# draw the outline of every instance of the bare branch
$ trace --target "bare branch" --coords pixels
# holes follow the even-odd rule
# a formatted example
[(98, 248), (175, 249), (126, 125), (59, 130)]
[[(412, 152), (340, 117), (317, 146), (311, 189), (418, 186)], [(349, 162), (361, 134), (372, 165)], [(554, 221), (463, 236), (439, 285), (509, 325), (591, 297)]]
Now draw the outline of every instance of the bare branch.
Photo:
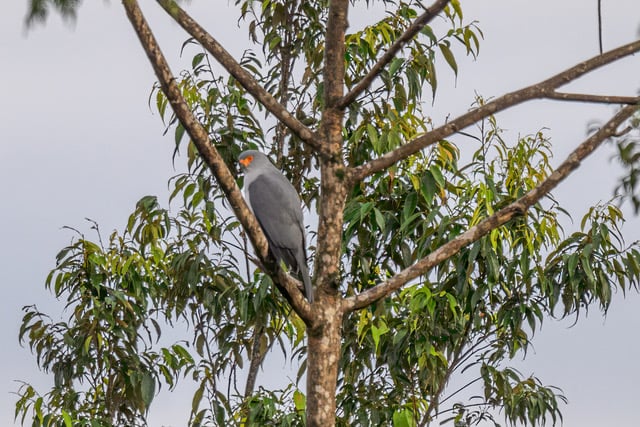
[[(624, 45), (576, 65), (548, 79), (538, 83), (504, 95), (462, 115), (444, 125), (437, 128), (380, 157), (354, 169), (353, 180), (360, 180), (374, 173), (385, 169), (399, 161), (493, 114), (529, 100), (547, 98), (552, 100), (556, 89), (596, 69), (634, 53), (640, 51), (640, 40)], [(592, 100), (588, 102), (596, 102)]]
[(602, 35), (603, 31), (602, 22), (602, 7), (601, 0), (598, 0), (597, 3), (598, 33), (599, 51), (601, 55), (603, 52), (603, 39)]
[(546, 97), (550, 99), (581, 102), (594, 103), (615, 104), (632, 105), (638, 103), (638, 97), (626, 96), (602, 95), (591, 94), (571, 93), (553, 91)]
[(267, 352), (261, 352), (261, 340), (265, 333), (264, 326), (260, 323), (255, 326), (252, 341), (251, 351), (249, 355), (250, 359), (250, 363), (245, 386), (244, 396), (245, 400), (253, 394), (257, 378), (258, 372), (267, 353)]
[(160, 5), (180, 26), (203, 46), (242, 86), (248, 92), (281, 122), (287, 126), (297, 137), (323, 155), (327, 154), (318, 135), (298, 120), (266, 90), (238, 63), (220, 43), (199, 24), (193, 19), (173, 0), (156, 0)]
[(425, 12), (416, 19), (407, 29), (389, 48), (378, 60), (364, 78), (353, 87), (338, 103), (337, 107), (343, 109), (351, 103), (364, 91), (371, 85), (374, 80), (380, 73), (393, 59), (404, 46), (409, 41), (446, 7), (450, 0), (436, 0), (430, 7), (426, 8)]
[(558, 168), (553, 171), (547, 179), (523, 196), (440, 247), (411, 266), (399, 272), (389, 279), (357, 295), (345, 299), (343, 309), (347, 312), (363, 308), (399, 289), (408, 282), (428, 272), (431, 268), (453, 256), (462, 248), (476, 241), (493, 230), (504, 224), (516, 216), (525, 214), (528, 208), (535, 204), (555, 187), (580, 165), (581, 161), (589, 155), (608, 138), (616, 135), (618, 127), (636, 112), (638, 107), (634, 105), (629, 105), (624, 107), (609, 120), (606, 124), (577, 147)]
[(310, 306), (297, 286), (298, 282), (286, 273), (277, 265), (268, 258), (268, 243), (255, 217), (244, 200), (232, 174), (210, 140), (207, 132), (191, 111), (179, 88), (166, 60), (157, 42), (142, 13), (136, 0), (123, 0), (123, 4), (129, 19), (137, 34), (158, 79), (161, 87), (176, 115), (188, 133), (202, 158), (208, 166), (225, 194), (236, 216), (244, 227), (259, 258), (266, 267), (266, 271), (274, 280), (278, 284), (285, 288), (292, 306), (304, 321), (311, 321)]

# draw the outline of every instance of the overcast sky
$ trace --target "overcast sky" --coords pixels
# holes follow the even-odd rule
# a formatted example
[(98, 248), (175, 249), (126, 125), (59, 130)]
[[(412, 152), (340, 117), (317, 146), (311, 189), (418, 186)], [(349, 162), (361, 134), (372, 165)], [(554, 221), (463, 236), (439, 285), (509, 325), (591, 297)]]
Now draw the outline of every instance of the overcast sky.
[[(162, 124), (146, 103), (155, 78), (118, 1), (84, 3), (76, 25), (65, 25), (55, 16), (44, 26), (25, 33), (23, 25), (25, 2), (14, 0), (3, 5), (0, 22), (0, 224), (2, 228), (0, 252), (0, 282), (5, 296), (0, 340), (4, 347), (0, 367), (0, 425), (12, 425), (17, 379), (31, 382), (45, 393), (51, 381), (37, 371), (34, 356), (18, 345), (17, 334), (24, 305), (36, 303), (43, 311), (58, 315), (60, 306), (44, 288), (45, 276), (53, 268), (57, 251), (70, 242), (73, 233), (61, 228), (66, 225), (89, 231), (85, 217), (98, 221), (104, 233), (122, 228), (137, 199), (150, 193), (167, 202), (167, 179), (176, 173), (171, 164), (172, 138), (162, 137)], [(467, 110), (476, 91), (486, 97), (496, 96), (542, 79), (597, 53), (596, 1), (574, 0), (554, 1), (478, 0), (462, 2), (467, 19), (477, 19), (485, 35), (478, 62), (461, 61), (459, 77), (441, 76), (433, 116), (436, 123)], [(594, 307), (589, 316), (570, 329), (571, 321), (547, 321), (534, 340), (535, 351), (517, 365), (524, 375), (534, 373), (546, 383), (562, 387), (570, 403), (562, 409), (567, 427), (640, 426), (637, 406), (640, 359), (638, 294), (630, 293), (626, 299), (616, 296), (606, 319)], [(536, 101), (499, 115), (500, 124), (517, 136), (547, 127), (556, 148), (556, 165), (585, 135), (587, 123), (594, 118), (604, 120), (614, 111), (611, 107)], [(611, 150), (596, 153), (554, 193), (562, 205), (568, 208), (578, 222), (588, 206), (608, 200), (620, 172), (610, 160)], [(247, 47), (245, 33), (236, 27), (236, 12), (227, 8), (232, 1), (193, 0), (190, 5), (205, 26), (236, 55)], [(632, 95), (640, 88), (640, 54), (570, 86), (571, 90)], [(605, 0), (603, 17), (605, 50), (637, 39), (640, 22), (640, 3), (636, 0)], [(167, 55), (178, 65), (178, 50), (186, 36), (150, 1), (141, 1)], [(151, 407), (150, 426), (185, 425), (190, 399), (185, 392), (182, 396), (161, 396)], [(640, 237), (640, 221), (627, 210), (628, 220), (624, 229), (628, 243)], [(280, 372), (283, 363), (272, 360), (269, 372)], [(353, 26), (366, 22), (366, 13), (351, 19)]]

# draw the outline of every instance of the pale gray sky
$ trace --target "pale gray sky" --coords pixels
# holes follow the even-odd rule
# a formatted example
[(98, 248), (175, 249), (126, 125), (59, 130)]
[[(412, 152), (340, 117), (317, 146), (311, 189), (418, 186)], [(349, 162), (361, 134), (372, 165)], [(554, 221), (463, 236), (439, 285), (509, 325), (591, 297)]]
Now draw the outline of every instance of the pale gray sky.
[[(85, 2), (75, 26), (63, 25), (57, 16), (25, 35), (23, 24), (25, 2), (14, 0), (3, 6), (0, 22), (0, 216), (3, 240), (0, 249), (0, 280), (5, 298), (0, 341), (4, 344), (0, 372), (0, 425), (12, 425), (17, 380), (29, 381), (45, 392), (50, 380), (37, 371), (34, 357), (16, 342), (22, 306), (35, 303), (45, 312), (59, 314), (59, 305), (43, 287), (45, 276), (54, 265), (56, 252), (70, 241), (73, 234), (60, 228), (66, 224), (88, 232), (85, 216), (98, 221), (104, 233), (123, 226), (136, 201), (145, 194), (155, 194), (167, 200), (167, 179), (175, 173), (171, 165), (172, 138), (162, 136), (162, 124), (146, 105), (155, 78), (118, 2)], [(456, 85), (452, 76), (441, 75), (433, 117), (437, 124), (449, 114), (464, 112), (473, 100), (474, 91), (490, 98), (539, 80), (597, 53), (595, 1), (573, 0), (478, 0), (462, 2), (467, 19), (477, 19), (485, 34), (478, 62), (462, 61)], [(566, 427), (640, 426), (637, 408), (637, 385), (640, 380), (639, 297), (633, 292), (624, 300), (617, 295), (605, 320), (596, 309), (571, 329), (569, 321), (547, 321), (534, 340), (535, 351), (517, 365), (524, 374), (534, 373), (546, 383), (561, 387), (571, 402), (563, 408)], [(612, 107), (561, 103), (534, 102), (499, 115), (501, 127), (523, 134), (547, 127), (557, 148), (556, 163), (584, 136), (588, 120), (608, 117)], [(554, 193), (579, 221), (586, 207), (609, 198), (619, 172), (609, 160), (610, 153), (600, 152), (587, 162)], [(604, 0), (604, 36), (605, 50), (638, 38), (640, 4), (635, 0)], [(603, 93), (634, 94), (640, 86), (640, 56), (636, 55), (606, 72), (600, 72), (573, 85), (571, 89)], [(225, 1), (192, 0), (191, 5), (206, 26), (237, 55), (244, 47), (245, 33), (235, 27), (236, 16)], [(150, 426), (184, 426), (191, 396), (183, 395), (160, 397), (152, 404)], [(179, 47), (186, 37), (177, 26), (168, 21), (151, 0), (142, 2), (167, 55), (176, 63)], [(629, 241), (640, 238), (640, 221), (629, 213), (625, 231)], [(266, 371), (281, 372), (283, 363), (274, 361)], [(352, 24), (366, 22), (367, 15), (352, 18)]]

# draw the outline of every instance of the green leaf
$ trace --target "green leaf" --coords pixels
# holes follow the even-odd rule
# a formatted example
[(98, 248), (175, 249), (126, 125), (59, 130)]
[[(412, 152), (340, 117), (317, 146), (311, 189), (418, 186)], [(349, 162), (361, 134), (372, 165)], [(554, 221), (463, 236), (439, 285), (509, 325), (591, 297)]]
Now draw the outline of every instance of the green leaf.
[(88, 335), (84, 341), (83, 350), (84, 354), (87, 355), (89, 354), (92, 340), (92, 335)]
[(379, 137), (377, 129), (372, 125), (371, 124), (367, 124), (366, 126), (368, 138), (374, 150), (374, 151), (379, 152), (380, 150), (379, 141)]
[(392, 76), (401, 68), (405, 61), (403, 58), (394, 58), (391, 62), (391, 63), (389, 67), (389, 74)]
[(455, 316), (457, 315), (457, 311), (458, 303), (456, 299), (452, 294), (448, 293), (446, 293), (446, 297), (448, 301), (449, 305), (449, 308), (451, 312)]
[(589, 258), (588, 258), (584, 256), (580, 256), (580, 261), (581, 265), (587, 276), (589, 283), (590, 286), (593, 286), (595, 283), (595, 277), (591, 267)]
[(429, 169), (435, 181), (439, 188), (444, 188), (446, 182), (441, 170), (438, 166), (434, 165), (432, 165)]
[(570, 255), (568, 259), (566, 260), (567, 264), (567, 268), (569, 273), (569, 276), (572, 277), (575, 275), (575, 271), (578, 263), (579, 261), (579, 255), (576, 253)]
[(207, 382), (203, 381), (195, 392), (192, 398), (192, 413), (196, 414), (198, 410), (202, 399), (205, 388), (206, 383)]
[(402, 215), (402, 220), (403, 224), (411, 222), (415, 217), (413, 214), (415, 213), (417, 205), (417, 195), (415, 192), (411, 192), (405, 200)]
[(448, 44), (446, 43), (440, 43), (439, 46), (440, 50), (446, 61), (450, 67), (454, 72), (454, 73), (457, 77), (458, 71), (458, 67), (454, 56)]
[(425, 25), (421, 30), (420, 32), (428, 37), (433, 44), (437, 43), (438, 38), (435, 34), (432, 29), (429, 25)]
[(394, 412), (393, 417), (393, 427), (412, 427), (416, 426), (412, 412), (408, 409), (399, 409)]
[(374, 210), (375, 218), (376, 223), (381, 233), (384, 234), (385, 230), (385, 220), (383, 215), (380, 211), (379, 209), (374, 207), (373, 210)]
[(452, 0), (449, 4), (451, 5), (454, 10), (460, 21), (461, 23), (463, 18), (463, 13), (461, 8), (460, 1), (458, 0)]
[(205, 53), (199, 53), (195, 55), (192, 60), (192, 68), (195, 69), (201, 63), (205, 56)]
[(73, 422), (71, 417), (67, 411), (63, 410), (61, 411), (65, 427), (71, 427), (73, 426)]
[(431, 172), (427, 171), (424, 174), (421, 179), (421, 183), (420, 190), (422, 196), (425, 200), (427, 204), (431, 204), (434, 196), (437, 191), (437, 184)]
[(153, 375), (149, 372), (145, 372), (142, 377), (141, 384), (141, 395), (145, 408), (149, 408), (150, 405), (155, 395), (155, 388), (156, 384)]
[[(178, 123), (176, 127), (174, 141), (175, 141), (176, 149), (177, 151), (177, 149), (180, 144), (181, 140), (182, 140), (185, 133), (185, 129), (182, 125), (181, 123)], [(174, 156), (175, 158), (175, 154), (174, 152)]]
[(378, 349), (380, 338), (380, 337), (386, 333), (390, 330), (386, 323), (382, 321), (378, 321), (380, 322), (377, 322), (379, 326), (377, 326), (374, 324), (371, 325), (371, 329), (372, 337), (374, 341), (376, 352)]
[(297, 390), (295, 390), (293, 396), (294, 403), (295, 407), (298, 412), (304, 413), (306, 409), (306, 396), (301, 391)]

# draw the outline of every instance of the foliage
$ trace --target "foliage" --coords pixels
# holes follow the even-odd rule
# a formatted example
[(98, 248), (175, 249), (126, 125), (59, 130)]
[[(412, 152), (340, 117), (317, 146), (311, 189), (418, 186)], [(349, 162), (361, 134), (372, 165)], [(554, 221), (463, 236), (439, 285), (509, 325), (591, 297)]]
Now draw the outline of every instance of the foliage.
[(36, 22), (45, 22), (49, 15), (51, 8), (55, 9), (65, 19), (72, 21), (76, 19), (76, 11), (82, 1), (80, 0), (29, 0), (27, 15), (26, 21), (27, 25), (32, 25)]
[(628, 128), (625, 134), (616, 139), (615, 144), (617, 149), (617, 153), (616, 157), (627, 173), (620, 178), (620, 183), (615, 191), (631, 201), (636, 213), (640, 212), (640, 196), (639, 192), (640, 182), (640, 167), (638, 166), (640, 159), (640, 113), (636, 113), (631, 122), (631, 127)]
[[(221, 392), (234, 369), (242, 365), (247, 349), (251, 347), (252, 326), (259, 322), (272, 339), (280, 332), (282, 320), (286, 315), (282, 302), (274, 299), (268, 279), (256, 277), (250, 287), (239, 272), (239, 264), (225, 238), (238, 227), (234, 222), (222, 221), (213, 200), (209, 199), (206, 182), (196, 180), (185, 185), (183, 207), (175, 218), (159, 206), (155, 197), (148, 196), (140, 200), (122, 235), (114, 232), (105, 244), (92, 242), (82, 236), (58, 254), (56, 268), (47, 278), (47, 286), (59, 297), (64, 297), (71, 312), (68, 321), (53, 322), (34, 307), (26, 307), (20, 334), (20, 340), (27, 339), (42, 369), (55, 374), (55, 388), (47, 396), (37, 396), (32, 388), (25, 384), (18, 407), (33, 410), (40, 425), (57, 425), (63, 422), (65, 413), (71, 414), (80, 425), (88, 420), (99, 425), (145, 425), (145, 415), (158, 387), (164, 385), (173, 388), (181, 378), (188, 376), (198, 385), (193, 401), (192, 425), (198, 425), (205, 416), (221, 421), (231, 412), (231, 400), (236, 391), (225, 394)], [(158, 345), (163, 329), (185, 322), (192, 330), (192, 340), (179, 342), (166, 347)], [(211, 405), (199, 408), (204, 395)]]
[[(246, 397), (235, 377), (248, 361), (278, 344), (285, 356), (299, 364), (298, 381), (306, 371), (305, 327), (263, 273), (252, 269), (244, 235), (226, 205), (225, 197), (169, 107), (165, 96), (157, 87), (152, 98), (165, 124), (175, 134), (175, 158), (186, 152), (186, 171), (171, 179), (170, 210), (151, 196), (141, 198), (123, 231), (110, 233), (105, 242), (94, 223), (95, 243), (78, 231), (75, 240), (58, 254), (56, 266), (45, 283), (55, 296), (65, 300), (68, 318), (57, 321), (32, 306), (26, 307), (19, 338), (35, 353), (39, 368), (54, 375), (54, 387), (42, 396), (27, 382), (20, 388), (15, 416), (35, 426), (77, 426), (144, 425), (154, 396), (163, 387), (173, 389), (180, 380), (195, 383), (189, 425), (304, 425), (305, 396), (296, 383), (277, 391), (262, 389)], [(606, 312), (615, 289), (637, 288), (640, 277), (640, 252), (637, 245), (626, 246), (620, 230), (622, 212), (611, 204), (594, 207), (583, 217), (580, 230), (566, 236), (558, 221), (564, 211), (550, 195), (526, 214), (473, 243), (396, 294), (348, 316), (344, 323), (338, 394), (338, 425), (425, 425), (436, 420), (464, 427), (495, 419), (501, 411), (508, 422), (538, 425), (561, 420), (560, 405), (565, 399), (558, 389), (534, 377), (525, 378), (508, 364), (511, 359), (526, 352), (544, 317), (576, 315), (596, 303)], [(528, 192), (551, 174), (552, 146), (542, 131), (509, 141), (492, 116), (463, 140), (444, 140), (353, 187), (344, 212), (342, 294), (353, 296), (408, 266)], [(458, 0), (444, 10), (446, 30), (425, 26), (358, 99), (347, 107), (343, 130), (345, 159), (353, 166), (375, 158), (431, 129), (423, 95), (426, 91), (435, 104), (440, 65), (458, 73), (457, 50), (476, 57), (482, 35), (475, 23), (465, 21)], [(324, 108), (322, 76), (327, 2), (236, 0), (256, 50), (246, 50), (240, 64), (304, 124), (316, 128)], [(191, 39), (182, 48), (195, 50), (190, 68), (180, 75), (180, 90), (230, 168), (241, 151), (253, 147), (271, 153), (292, 180), (312, 212), (319, 197), (318, 172), (309, 148), (267, 114), (261, 118), (262, 108), (232, 77), (224, 77)], [(378, 22), (346, 36), (345, 85), (351, 89), (421, 12), (419, 2), (383, 2), (387, 12)], [(45, 17), (48, 4), (75, 11), (76, 2), (32, 0), (31, 17)], [(451, 377), (471, 371), (473, 380), (460, 390), (448, 390)], [(187, 327), (183, 340), (166, 343), (167, 332)], [(480, 391), (469, 401), (462, 394), (475, 384)], [(632, 165), (635, 146), (628, 149)]]
[[(342, 368), (343, 376), (339, 398), (343, 425), (363, 424), (369, 418), (373, 424), (391, 424), (393, 413), (410, 410), (417, 424), (443, 412), (455, 411), (457, 425), (472, 425), (481, 420), (493, 419), (491, 407), (502, 407), (508, 420), (536, 423), (550, 416), (554, 422), (561, 417), (557, 404), (565, 399), (535, 378), (522, 379), (517, 372), (503, 365), (520, 351), (526, 353), (531, 337), (547, 315), (554, 315), (557, 306), (562, 305), (562, 317), (575, 314), (595, 301), (606, 311), (615, 287), (638, 286), (638, 247), (625, 248), (620, 227), (622, 213), (612, 205), (592, 208), (582, 221), (581, 230), (563, 240), (558, 218), (564, 211), (550, 198), (550, 206), (536, 205), (527, 216), (495, 231), (435, 268), (429, 275), (394, 298), (379, 303), (347, 320)], [(482, 143), (470, 162), (460, 167), (457, 148), (447, 141), (420, 157), (401, 164), (395, 174), (381, 174), (356, 190), (345, 212), (345, 240), (350, 268), (347, 274), (348, 292), (359, 292), (401, 268), (405, 268), (500, 207), (512, 202), (545, 178), (550, 170), (550, 142), (540, 133), (522, 138), (512, 147), (506, 143), (492, 118), (477, 139)], [(481, 401), (471, 413), (463, 403), (445, 410), (439, 409), (443, 393), (451, 374), (479, 366), (484, 389)]]

